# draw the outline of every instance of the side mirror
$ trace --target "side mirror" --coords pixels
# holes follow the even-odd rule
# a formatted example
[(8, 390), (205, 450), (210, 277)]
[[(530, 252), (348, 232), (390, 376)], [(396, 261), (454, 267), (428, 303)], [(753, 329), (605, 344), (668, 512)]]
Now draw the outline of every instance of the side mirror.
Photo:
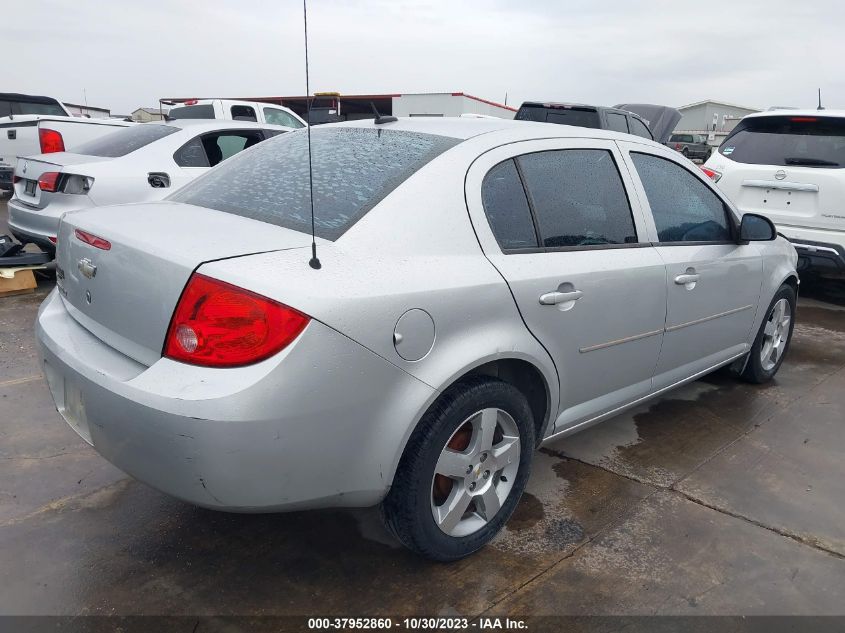
[(744, 215), (741, 220), (739, 241), (743, 242), (758, 241), (769, 241), (774, 240), (777, 236), (776, 226), (767, 218), (763, 216), (749, 213)]

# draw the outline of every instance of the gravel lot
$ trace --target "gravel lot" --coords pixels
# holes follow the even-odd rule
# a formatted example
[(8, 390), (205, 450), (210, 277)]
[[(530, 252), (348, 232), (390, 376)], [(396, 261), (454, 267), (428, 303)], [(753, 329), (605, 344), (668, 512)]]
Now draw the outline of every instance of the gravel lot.
[[(53, 406), (37, 364), (32, 326), (39, 304), (54, 285), (49, 276), (41, 276), (36, 294), (0, 299), (0, 588), (0, 614), (297, 615), (664, 614), (845, 614), (845, 459), (845, 290), (841, 284), (803, 285), (792, 349), (776, 381), (763, 387), (743, 384), (717, 373), (592, 429), (549, 446), (537, 454), (528, 492), (504, 532), (480, 554), (451, 565), (427, 563), (399, 547), (382, 529), (375, 509), (248, 516), (219, 513), (188, 506), (134, 481), (103, 460), (65, 425)], [(0, 232), (5, 232), (5, 204), (0, 201)]]

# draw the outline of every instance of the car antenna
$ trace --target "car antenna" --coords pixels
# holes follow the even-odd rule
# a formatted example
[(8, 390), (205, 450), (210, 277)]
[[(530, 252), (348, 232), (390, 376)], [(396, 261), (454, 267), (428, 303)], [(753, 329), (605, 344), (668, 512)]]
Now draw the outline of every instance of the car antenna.
[(306, 102), (307, 120), (307, 136), (308, 156), (309, 178), (309, 193), (311, 217), (312, 255), (308, 265), (313, 269), (317, 270), (321, 268), (321, 263), (317, 255), (315, 235), (315, 223), (313, 189), (313, 175), (311, 141), (311, 105), (309, 75), (308, 50), (307, 11), (307, 0), (303, 0), (304, 33), (305, 53)]
[(818, 106), (817, 110), (822, 110), (826, 109), (822, 106), (821, 97), (821, 91), (819, 87), (818, 92)]
[(375, 115), (375, 119), (374, 124), (378, 125), (398, 121), (398, 118), (394, 116), (381, 115), (378, 111), (373, 100), (370, 103), (372, 110)]

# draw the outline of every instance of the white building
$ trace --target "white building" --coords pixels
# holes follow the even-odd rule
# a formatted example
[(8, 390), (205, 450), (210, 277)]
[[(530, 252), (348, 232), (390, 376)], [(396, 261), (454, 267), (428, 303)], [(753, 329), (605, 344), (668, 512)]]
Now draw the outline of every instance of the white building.
[(712, 100), (706, 100), (679, 107), (678, 110), (683, 116), (675, 128), (675, 132), (695, 133), (707, 133), (710, 144), (718, 146), (721, 142), (740, 120), (747, 115), (761, 111), (758, 109)]
[(93, 107), (85, 105), (69, 103), (65, 102), (64, 105), (70, 112), (72, 116), (79, 117), (106, 119), (110, 118), (110, 110), (105, 108)]

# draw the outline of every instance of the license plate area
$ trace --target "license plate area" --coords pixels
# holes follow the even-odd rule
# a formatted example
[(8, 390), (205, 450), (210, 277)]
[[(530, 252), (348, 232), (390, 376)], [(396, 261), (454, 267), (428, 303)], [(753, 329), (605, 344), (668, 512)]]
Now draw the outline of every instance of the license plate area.
[(26, 180), (25, 182), (24, 191), (26, 195), (31, 196), (35, 196), (37, 181), (33, 180)]
[(72, 380), (68, 380), (49, 363), (44, 361), (44, 373), (58, 411), (73, 430), (84, 440), (89, 444), (93, 445), (87, 418), (85, 405), (82, 391)]

